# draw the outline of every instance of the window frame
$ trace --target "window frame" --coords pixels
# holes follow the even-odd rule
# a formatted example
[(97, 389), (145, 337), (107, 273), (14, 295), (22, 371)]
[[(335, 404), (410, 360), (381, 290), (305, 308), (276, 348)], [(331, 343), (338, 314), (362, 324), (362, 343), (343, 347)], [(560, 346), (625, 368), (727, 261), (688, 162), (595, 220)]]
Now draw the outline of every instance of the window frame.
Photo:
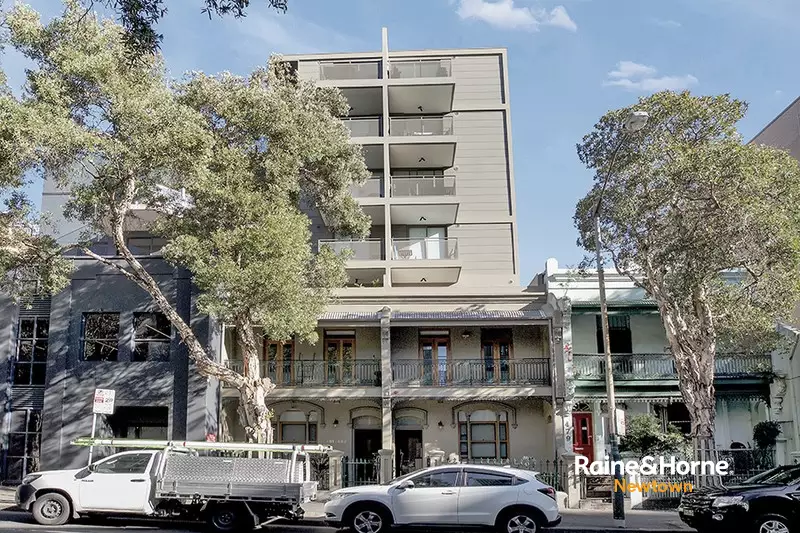
[[(348, 378), (351, 382), (356, 379), (357, 347), (356, 336), (355, 332), (346, 334), (340, 333), (339, 334), (326, 331), (324, 333), (323, 355), (324, 367), (324, 383), (327, 385), (340, 385), (348, 383)], [(344, 368), (344, 347), (345, 343), (351, 343), (352, 347), (352, 353), (350, 375), (347, 375)], [(329, 357), (328, 346), (329, 342), (337, 344), (335, 367), (331, 368), (331, 361)]]
[[(11, 362), (9, 381), (12, 386), (47, 386), (47, 363), (49, 348), (49, 330), (50, 316), (35, 316), (33, 317), (20, 317), (17, 322), (15, 349), (14, 355)], [(27, 383), (17, 382), (17, 369), (24, 366), (28, 367), (28, 375)], [(22, 325), (23, 321), (33, 321), (32, 336), (28, 337), (23, 337), (23, 329)], [(30, 359), (26, 360), (20, 360), (21, 348), (24, 344), (30, 345)], [(34, 383), (34, 368), (40, 368), (44, 370), (42, 374), (43, 379), (42, 383)], [(37, 349), (37, 344), (44, 343), (44, 358), (39, 360), (36, 359)], [(47, 333), (45, 337), (39, 337), (39, 326), (40, 322), (47, 322), (46, 331)]]
[[(16, 412), (24, 412), (24, 423), (22, 431), (17, 431), (13, 424), (13, 413), (11, 416), (12, 420), (12, 424), (7, 435), (8, 439), (8, 447), (6, 451), (3, 463), (4, 477), (7, 481), (17, 481), (9, 476), (9, 462), (22, 459), (22, 468), (20, 481), (28, 474), (39, 469), (41, 458), (41, 440), (43, 421), (42, 409), (26, 408), (12, 409), (9, 414)], [(20, 435), (23, 437), (23, 446), (22, 455), (12, 454), (11, 441), (13, 437)], [(31, 425), (33, 413), (38, 413), (38, 428), (33, 428), (38, 430), (31, 431)], [(38, 440), (35, 444), (38, 449), (38, 456), (33, 453), (28, 454), (29, 450), (33, 452), (33, 444), (28, 445), (31, 439)]]
[[(407, 478), (410, 482), (414, 483), (414, 489), (433, 489), (438, 490), (444, 488), (458, 488), (463, 486), (463, 476), (464, 468), (448, 468), (445, 469), (434, 471), (421, 472)], [(424, 477), (437, 474), (454, 473), (456, 473), (456, 478), (454, 483), (451, 487), (435, 486), (419, 486), (415, 480)]]
[[(263, 342), (262, 374), (270, 377), (276, 385), (294, 385), (296, 382), (295, 368), (296, 354), (296, 348), (294, 340), (284, 341), (275, 341), (264, 337)], [(275, 359), (270, 359), (270, 349), (275, 347)], [(288, 362), (286, 359), (286, 347), (289, 347), (289, 352), (290, 358)]]
[[(479, 355), (484, 381), (488, 383), (499, 384), (508, 384), (514, 380), (513, 371), (514, 352), (513, 329), (507, 328), (500, 329), (483, 329), (481, 332), (481, 339)], [(487, 363), (486, 348), (491, 346), (492, 356), (492, 366), (490, 371)], [(508, 356), (506, 360), (501, 357), (501, 345), (508, 345)], [(503, 364), (507, 365), (507, 370), (503, 371)]]
[[(88, 363), (103, 362), (119, 362), (121, 314), (120, 312), (102, 312), (90, 311), (82, 313), (80, 343), (80, 361)], [(115, 358), (111, 359), (86, 359), (86, 345), (87, 341), (86, 332), (86, 327), (88, 320), (91, 316), (99, 316), (101, 315), (115, 315), (117, 322), (116, 338), (112, 340), (116, 341), (115, 350)], [(90, 338), (88, 342), (107, 343), (113, 339), (107, 338)]]
[[(450, 331), (448, 328), (446, 335), (444, 330), (439, 334), (426, 334), (420, 331), (418, 339), (418, 356), (420, 363), (420, 374), (419, 378), (427, 385), (434, 386), (442, 386), (451, 384), (453, 379), (452, 370), (452, 345)], [(423, 347), (426, 342), (432, 345), (432, 353), (430, 379), (426, 376), (426, 372)], [(442, 361), (438, 360), (438, 347), (443, 344), (446, 346), (445, 375), (441, 377), (440, 373)]]
[[(633, 343), (631, 323), (631, 315), (619, 313), (609, 315), (609, 342), (612, 354), (633, 354)], [(604, 343), (602, 327), (602, 315), (598, 314), (595, 317), (596, 327), (596, 331), (597, 353), (601, 354), (604, 353)], [(612, 325), (615, 320), (619, 320), (620, 318), (624, 319), (625, 327), (621, 327), (617, 325)], [(620, 344), (623, 344), (622, 348), (630, 348), (629, 351), (620, 350)], [(617, 337), (624, 333), (625, 336), (622, 340)]]
[[(133, 313), (133, 350), (131, 353), (131, 360), (135, 362), (144, 362), (148, 361), (165, 362), (171, 360), (171, 345), (174, 335), (174, 328), (170, 321), (167, 319), (165, 314), (158, 311), (142, 311)], [(156, 327), (158, 324), (158, 316), (163, 317), (169, 328), (169, 333), (167, 337), (163, 338), (151, 338), (145, 337), (141, 338), (137, 337), (137, 318), (152, 314), (156, 322)], [(166, 359), (149, 358), (151, 352), (150, 348), (152, 344), (167, 345), (167, 355)], [(147, 348), (148, 357), (143, 359), (137, 357), (137, 346), (146, 344)], [(162, 336), (164, 333), (154, 328), (150, 328)]]
[[(462, 486), (467, 488), (506, 487), (517, 485), (517, 477), (513, 475), (497, 472), (472, 468), (465, 468), (463, 475)], [(476, 475), (474, 474), (480, 475), (493, 476), (511, 481), (508, 485), (477, 485), (471, 486), (469, 483), (470, 475)]]
[[(494, 422), (488, 421), (479, 421), (473, 422), (469, 420), (469, 414), (465, 421), (458, 421), (459, 456), (463, 459), (484, 459), (505, 460), (510, 457), (510, 443), (509, 424), (508, 420), (500, 420), (498, 412), (493, 411), (497, 418)], [(483, 440), (475, 441), (472, 437), (472, 427), (482, 425), (493, 426), (494, 436), (494, 441), (489, 441)], [(472, 450), (472, 446), (476, 444), (483, 444), (494, 443), (495, 453), (493, 457), (475, 457)], [(503, 427), (505, 434), (505, 438), (501, 440), (501, 427)], [(462, 452), (463, 445), (466, 445), (467, 453)], [(502, 453), (503, 444), (505, 447), (505, 454)]]
[[(278, 437), (279, 443), (286, 444), (316, 444), (318, 439), (318, 422), (312, 422), (308, 421), (304, 422), (284, 422), (278, 421)], [(302, 426), (304, 429), (304, 441), (299, 443), (293, 442), (288, 442), (284, 440), (283, 429), (286, 426)], [(312, 425), (314, 428), (315, 438), (311, 440)]]
[[(93, 464), (93, 467), (91, 471), (92, 474), (118, 474), (139, 475), (143, 475), (147, 474), (150, 467), (155, 456), (155, 453), (150, 453), (139, 451), (123, 453), (106, 458)], [(143, 472), (124, 472), (104, 471), (96, 469), (98, 466), (105, 465), (113, 460), (116, 461), (124, 457), (135, 456), (137, 455), (142, 456), (149, 455), (148, 461), (145, 465)]]

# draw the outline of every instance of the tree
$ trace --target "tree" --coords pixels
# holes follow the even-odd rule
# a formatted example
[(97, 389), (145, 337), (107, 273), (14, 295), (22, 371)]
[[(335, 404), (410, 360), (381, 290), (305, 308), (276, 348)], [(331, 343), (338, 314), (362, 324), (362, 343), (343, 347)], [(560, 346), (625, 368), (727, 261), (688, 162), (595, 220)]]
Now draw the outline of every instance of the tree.
[[(125, 30), (125, 42), (133, 57), (138, 57), (144, 54), (156, 54), (164, 37), (156, 31), (157, 24), (168, 12), (166, 0), (98, 0), (118, 15), (119, 22)], [(251, 0), (202, 0), (204, 6), (201, 11), (211, 16), (215, 14), (221, 16), (232, 15), (237, 18), (245, 17)], [(268, 6), (284, 13), (288, 8), (288, 0), (265, 0)], [(89, 10), (93, 8), (95, 0), (83, 0)]]
[[(352, 183), (362, 183), (369, 177), (359, 146), (350, 143), (347, 129), (337, 117), (347, 113), (348, 106), (340, 91), (297, 79), (277, 58), (248, 77), (193, 75), (174, 88), (168, 83), (161, 58), (156, 55), (128, 62), (122, 27), (87, 15), (76, 0), (69, 1), (64, 16), (42, 27), (37, 14), (28, 7), (15, 6), (6, 17), (12, 44), (36, 64), (28, 73), (28, 88), (21, 100), (6, 96), (12, 122), (3, 126), (11, 133), (0, 147), (0, 158), (17, 157), (16, 165), (4, 168), (4, 184), (30, 171), (40, 171), (71, 189), (65, 214), (92, 230), (82, 241), (68, 244), (129, 279), (144, 290), (175, 327), (197, 371), (236, 387), (240, 392), (239, 416), (251, 441), (271, 442), (270, 414), (265, 401), (274, 385), (261, 374), (256, 336), (262, 334), (278, 341), (292, 337), (314, 341), (318, 316), (328, 303), (332, 290), (344, 284), (344, 259), (325, 249), (312, 254), (308, 216), (301, 210), (301, 201), (322, 210), (340, 230), (356, 236), (365, 234), (370, 224), (349, 192)], [(137, 221), (134, 206), (145, 204), (159, 210), (162, 216), (150, 229), (168, 240), (162, 254), (171, 264), (189, 269), (199, 293), (197, 307), (220, 322), (233, 325), (243, 353), (244, 371), (240, 374), (214, 361), (156, 281), (126, 245), (126, 230)], [(121, 260), (102, 256), (90, 250), (89, 236), (110, 235)]]
[(662, 455), (680, 451), (686, 442), (684, 437), (674, 425), (668, 423), (666, 431), (662, 430), (661, 423), (654, 415), (639, 415), (633, 417), (627, 425), (625, 435), (621, 437), (620, 450), (635, 452), (638, 457)]
[(800, 167), (788, 153), (774, 148), (743, 143), (735, 124), (746, 114), (746, 104), (727, 95), (697, 97), (684, 93), (662, 92), (640, 99), (637, 105), (606, 113), (577, 147), (580, 160), (596, 173), (593, 189), (578, 203), (574, 220), (580, 234), (578, 244), (594, 252), (594, 210), (615, 148), (621, 143), (623, 121), (633, 109), (649, 112), (650, 120), (643, 131), (632, 135), (619, 149), (613, 174), (609, 176), (601, 211), (601, 246), (605, 259), (656, 300), (677, 371), (681, 393), (690, 415), (696, 446), (712, 449), (715, 411), (714, 364), (716, 350), (755, 352), (772, 349), (778, 341), (774, 321), (789, 318), (800, 295), (800, 214), (796, 207), (800, 198)]

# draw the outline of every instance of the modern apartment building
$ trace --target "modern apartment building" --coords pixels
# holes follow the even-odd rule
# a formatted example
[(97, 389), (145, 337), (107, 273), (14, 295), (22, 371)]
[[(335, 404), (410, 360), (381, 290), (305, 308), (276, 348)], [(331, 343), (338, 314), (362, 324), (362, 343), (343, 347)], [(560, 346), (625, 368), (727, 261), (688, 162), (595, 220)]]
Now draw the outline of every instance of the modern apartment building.
[[(350, 282), (319, 321), (318, 344), (263, 342), (263, 371), (278, 385), (270, 398), (277, 442), (315, 442), (333, 445), (354, 463), (371, 461), (378, 450), (391, 450), (397, 472), (423, 467), (432, 456), (496, 461), (525, 456), (552, 460), (564, 446), (559, 421), (563, 382), (557, 378), (562, 352), (557, 320), (545, 287), (520, 287), (520, 279), (512, 155), (507, 57), (505, 49), (390, 51), (385, 30), (381, 50), (375, 53), (286, 56), (301, 77), (341, 88), (350, 103), (349, 125), (353, 142), (361, 145), (373, 178), (353, 192), (372, 221), (370, 238), (359, 242), (332, 233), (320, 215), (309, 209), (317, 246), (354, 250), (347, 267)], [(21, 311), (9, 304), (0, 325), (0, 360), (11, 376), (5, 388), (5, 479), (18, 479), (38, 461), (45, 468), (80, 465), (87, 452), (68, 446), (71, 439), (91, 432), (91, 394), (96, 386), (117, 390), (117, 413), (100, 419), (100, 433), (121, 436), (242, 440), (244, 436), (236, 414), (238, 392), (196, 375), (175, 334), (145, 293), (107, 268), (85, 258), (75, 258), (78, 268), (68, 289)], [(189, 272), (171, 267), (157, 255), (162, 242), (141, 228), (129, 240), (212, 351), (233, 369), (242, 363), (232, 330), (196, 313)], [(51, 231), (66, 242), (79, 228), (58, 218), (68, 193), (47, 182), (42, 209), (57, 214)], [(98, 242), (98, 253), (114, 254), (112, 247)]]
[[(690, 431), (690, 419), (679, 390), (676, 372), (656, 303), (629, 279), (612, 272), (605, 272), (609, 313), (610, 344), (619, 423), (623, 434), (626, 421), (639, 414), (655, 414), (665, 425), (671, 423), (687, 435)], [(571, 417), (565, 412), (564, 421), (572, 424), (572, 451), (600, 461), (608, 452), (606, 445), (609, 426), (605, 379), (606, 367), (600, 318), (599, 286), (596, 271), (581, 273), (573, 269), (559, 267), (556, 259), (549, 259), (540, 281), (557, 302), (562, 315), (564, 344), (569, 353), (564, 360), (566, 387), (565, 403), (571, 408)], [(753, 426), (762, 420), (774, 420), (780, 413), (780, 388), (774, 384), (773, 359), (783, 357), (779, 354), (739, 354), (717, 353), (715, 367), (715, 389), (717, 395), (715, 438), (718, 449), (754, 448)]]

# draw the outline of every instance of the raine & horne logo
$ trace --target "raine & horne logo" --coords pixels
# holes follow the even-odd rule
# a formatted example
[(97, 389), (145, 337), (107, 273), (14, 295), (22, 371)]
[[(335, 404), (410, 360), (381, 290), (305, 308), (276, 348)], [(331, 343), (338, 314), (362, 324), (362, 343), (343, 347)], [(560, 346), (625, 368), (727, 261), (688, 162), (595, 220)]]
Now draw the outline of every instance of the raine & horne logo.
[[(615, 480), (613, 490), (625, 492), (693, 492), (693, 483), (681, 481), (642, 481), (640, 476), (664, 476), (668, 477), (693, 475), (712, 476), (728, 476), (729, 465), (727, 461), (687, 461), (673, 457), (663, 457), (645, 456), (639, 461), (630, 460), (626, 461), (610, 461), (607, 456), (604, 461), (590, 461), (586, 456), (575, 456), (575, 468), (576, 474), (590, 475), (613, 475), (618, 467), (624, 477), (620, 480)], [(633, 481), (629, 479), (635, 479), (640, 481)]]

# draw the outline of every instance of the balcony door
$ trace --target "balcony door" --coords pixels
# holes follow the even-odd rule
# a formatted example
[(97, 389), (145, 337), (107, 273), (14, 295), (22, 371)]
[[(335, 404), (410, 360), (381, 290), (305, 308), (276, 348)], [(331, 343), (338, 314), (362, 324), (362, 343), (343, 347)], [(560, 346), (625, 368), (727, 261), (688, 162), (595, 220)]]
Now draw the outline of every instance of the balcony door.
[(443, 386), (447, 384), (449, 379), (448, 370), (448, 365), (450, 350), (450, 338), (439, 333), (438, 337), (426, 335), (420, 337), (420, 355), (422, 362), (422, 381), (423, 385), (432, 386)]
[(265, 340), (265, 359), (262, 371), (263, 374), (271, 379), (275, 384), (282, 385), (289, 385), (294, 384), (295, 380), (294, 367), (293, 363), (294, 359), (294, 343)]
[(410, 244), (413, 259), (431, 259), (436, 260), (446, 258), (446, 231), (444, 227), (425, 227), (413, 226), (408, 228)]
[(355, 349), (355, 333), (326, 333), (325, 340), (325, 383), (333, 385), (351, 383), (354, 379)]
[(512, 334), (510, 330), (484, 330), (482, 333), (482, 339), (481, 354), (483, 366), (484, 378), (485, 382), (489, 384), (505, 384), (509, 383), (511, 379), (510, 362), (512, 358)]

